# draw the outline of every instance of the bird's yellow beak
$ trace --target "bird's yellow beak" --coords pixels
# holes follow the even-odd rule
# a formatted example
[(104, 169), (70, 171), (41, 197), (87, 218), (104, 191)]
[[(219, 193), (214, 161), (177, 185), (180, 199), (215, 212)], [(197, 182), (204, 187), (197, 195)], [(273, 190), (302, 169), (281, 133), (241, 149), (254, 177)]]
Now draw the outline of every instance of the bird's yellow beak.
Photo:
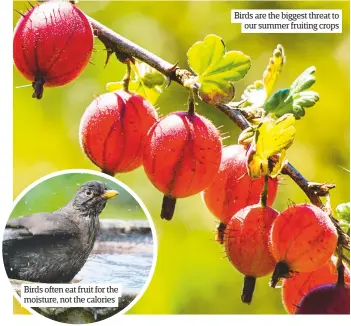
[(102, 196), (105, 199), (109, 199), (111, 198), (119, 195), (119, 192), (115, 190), (106, 190)]

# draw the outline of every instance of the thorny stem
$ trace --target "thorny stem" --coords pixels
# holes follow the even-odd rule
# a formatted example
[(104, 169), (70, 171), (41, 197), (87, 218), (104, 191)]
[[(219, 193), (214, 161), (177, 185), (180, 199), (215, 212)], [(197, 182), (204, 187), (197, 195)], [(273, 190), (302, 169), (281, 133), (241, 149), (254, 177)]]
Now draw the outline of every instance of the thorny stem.
[[(106, 47), (116, 52), (121, 52), (129, 56), (139, 59), (157, 70), (166, 76), (170, 81), (174, 81), (183, 86), (188, 85), (195, 76), (187, 70), (174, 65), (141, 47), (92, 18), (87, 16), (93, 27), (95, 34)], [(321, 199), (318, 195), (316, 191), (310, 188), (308, 180), (289, 162), (282, 171), (282, 173), (288, 175), (306, 194), (312, 204), (324, 209), (324, 205)], [(234, 108), (227, 104), (220, 104), (215, 107), (230, 118), (242, 131), (251, 125), (238, 108)], [(348, 235), (343, 232), (335, 218), (330, 215), (330, 217), (337, 229), (339, 238), (338, 241), (345, 249), (350, 250), (350, 240)]]

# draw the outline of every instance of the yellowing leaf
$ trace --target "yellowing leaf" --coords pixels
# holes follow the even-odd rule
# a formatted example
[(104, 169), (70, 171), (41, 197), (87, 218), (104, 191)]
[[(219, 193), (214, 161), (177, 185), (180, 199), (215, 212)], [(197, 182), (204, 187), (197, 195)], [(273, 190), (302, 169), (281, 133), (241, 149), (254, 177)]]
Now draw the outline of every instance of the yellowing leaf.
[(195, 43), (188, 51), (187, 55), (188, 59), (188, 63), (192, 71), (198, 75), (196, 81), (199, 86), (199, 96), (206, 102), (213, 104), (227, 103), (231, 101), (235, 93), (233, 82), (237, 81), (244, 77), (251, 65), (250, 58), (246, 55), (239, 51), (227, 51), (224, 43), (222, 39), (215, 35), (207, 35), (203, 41)]
[(275, 83), (281, 72), (286, 60), (283, 47), (279, 44), (275, 50), (273, 52), (273, 56), (270, 58), (269, 63), (266, 69), (263, 74), (263, 81), (266, 91), (266, 98), (268, 98), (271, 94), (273, 90)]
[(252, 143), (252, 141), (255, 135), (255, 128), (251, 126), (242, 131), (238, 138), (238, 143), (244, 146), (246, 146)]
[[(281, 171), (281, 170), (287, 162), (285, 158), (286, 154), (286, 150), (290, 147), (293, 142), (295, 134), (295, 117), (291, 114), (287, 114), (278, 119), (279, 120), (268, 119), (259, 124), (255, 132), (254, 140), (248, 152), (248, 160), (247, 162), (248, 172), (251, 178), (257, 178), (263, 175), (277, 176)], [(268, 160), (274, 156), (275, 156), (275, 160)]]
[(286, 150), (282, 150), (280, 154), (278, 155), (277, 156), (278, 161), (271, 161), (269, 167), (270, 171), (270, 176), (274, 178), (275, 177), (277, 177), (284, 167), (288, 162), (286, 158)]

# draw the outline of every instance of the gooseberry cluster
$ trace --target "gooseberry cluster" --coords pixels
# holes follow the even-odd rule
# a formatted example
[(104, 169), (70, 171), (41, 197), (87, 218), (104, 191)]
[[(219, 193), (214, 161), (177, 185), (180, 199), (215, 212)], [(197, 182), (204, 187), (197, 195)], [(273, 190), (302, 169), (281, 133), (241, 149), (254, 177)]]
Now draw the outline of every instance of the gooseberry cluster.
[[(193, 95), (189, 97), (189, 111), (173, 112), (160, 119), (152, 104), (138, 93), (128, 90), (128, 75), (122, 89), (98, 96), (87, 108), (80, 122), (79, 135), (81, 147), (88, 158), (104, 172), (110, 175), (131, 171), (143, 165), (146, 174), (153, 185), (164, 194), (161, 215), (163, 219), (172, 220), (177, 199), (201, 193), (206, 206), (220, 221), (217, 230), (217, 241), (224, 246), (228, 259), (238, 271), (244, 275), (244, 284), (241, 298), (244, 303), (251, 303), (257, 278), (272, 274), (270, 285), (274, 288), (282, 278), (282, 302), (289, 313), (303, 314), (308, 313), (333, 313), (350, 314), (349, 270), (333, 256), (338, 240), (337, 230), (327, 214), (321, 209), (311, 204), (293, 204), (280, 213), (272, 208), (277, 192), (278, 179), (267, 174), (254, 178), (249, 172), (248, 157), (255, 155), (257, 148), (250, 143), (223, 147), (220, 134), (211, 121), (195, 112)], [(65, 85), (77, 77), (88, 63), (93, 49), (93, 32), (88, 19), (75, 5), (68, 2), (49, 2), (35, 6), (19, 20), (14, 33), (14, 61), (17, 68), (33, 85), (35, 98), (41, 99), (44, 86), (50, 87)], [(278, 54), (283, 58), (283, 51), (279, 48)], [(274, 127), (272, 122), (265, 130)], [(193, 52), (202, 45), (198, 43)], [(267, 161), (266, 170), (270, 167)]]
[[(335, 283), (337, 279), (335, 264), (330, 260), (337, 246), (337, 230), (327, 214), (319, 208), (310, 204), (302, 204), (292, 205), (280, 213), (269, 206), (273, 204), (277, 191), (278, 180), (267, 177), (250, 179), (247, 170), (247, 152), (242, 145), (233, 145), (223, 149), (221, 164), (216, 177), (213, 182), (203, 193), (204, 202), (208, 208), (221, 222), (218, 228), (217, 240), (224, 244), (227, 257), (236, 269), (245, 276), (241, 298), (243, 302), (250, 304), (255, 286), (256, 278), (267, 275), (272, 273), (271, 286), (275, 287), (280, 278), (285, 278), (283, 288), (283, 300), (288, 312), (293, 313), (303, 297), (312, 289), (319, 285), (327, 283)], [(348, 270), (346, 270), (346, 282), (349, 282)]]
[(142, 165), (148, 177), (154, 186), (164, 194), (161, 217), (170, 221), (174, 213), (176, 198), (187, 197), (198, 193), (205, 189), (213, 180), (218, 170), (220, 164), (222, 147), (219, 133), (215, 126), (207, 119), (193, 112), (174, 112), (157, 121), (157, 113), (151, 104), (140, 96), (127, 91), (122, 90), (114, 93), (107, 93), (94, 100), (88, 107), (81, 120), (80, 131), (81, 146), (90, 159), (105, 172), (112, 175), (122, 172), (130, 171)]

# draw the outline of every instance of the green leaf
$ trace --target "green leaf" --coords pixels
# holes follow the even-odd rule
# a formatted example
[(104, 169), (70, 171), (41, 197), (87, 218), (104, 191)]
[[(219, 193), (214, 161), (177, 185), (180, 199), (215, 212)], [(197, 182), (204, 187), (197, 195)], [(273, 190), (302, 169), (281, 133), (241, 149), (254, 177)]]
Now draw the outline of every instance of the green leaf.
[(319, 94), (313, 91), (303, 91), (299, 93), (293, 95), (293, 105), (298, 105), (304, 107), (312, 107), (319, 99)]
[(350, 212), (351, 204), (349, 201), (348, 203), (344, 203), (337, 206), (336, 211), (338, 219), (348, 224), (350, 223)]
[(289, 112), (283, 112), (287, 109), (285, 107), (287, 104), (286, 100), (287, 100), (290, 94), (290, 90), (289, 88), (285, 88), (278, 91), (273, 94), (264, 105), (264, 110), (269, 113), (273, 113), (278, 117)]
[(305, 111), (303, 107), (299, 105), (295, 105), (293, 104), (292, 108), (292, 112), (296, 118), (298, 120), (305, 115)]
[(282, 89), (273, 94), (264, 105), (264, 108), (266, 112), (274, 114), (278, 118), (282, 116), (287, 113), (293, 113), (297, 120), (305, 115), (305, 108), (314, 106), (319, 99), (319, 94), (313, 91), (307, 89), (313, 85), (315, 81), (314, 73), (316, 69), (313, 67), (309, 67), (294, 81), (289, 89)]
[(235, 93), (233, 82), (237, 81), (243, 78), (251, 66), (250, 58), (246, 55), (239, 51), (227, 51), (224, 43), (222, 39), (215, 35), (207, 35), (203, 41), (195, 43), (188, 51), (187, 56), (189, 65), (191, 69), (197, 76), (195, 81), (199, 87), (199, 95), (202, 100), (211, 104), (229, 103), (233, 98)]
[(316, 79), (315, 75), (314, 74), (316, 70), (315, 66), (311, 66), (304, 71), (292, 84), (290, 88), (291, 90), (291, 94), (293, 95), (300, 92), (304, 91), (308, 89), (315, 83)]

